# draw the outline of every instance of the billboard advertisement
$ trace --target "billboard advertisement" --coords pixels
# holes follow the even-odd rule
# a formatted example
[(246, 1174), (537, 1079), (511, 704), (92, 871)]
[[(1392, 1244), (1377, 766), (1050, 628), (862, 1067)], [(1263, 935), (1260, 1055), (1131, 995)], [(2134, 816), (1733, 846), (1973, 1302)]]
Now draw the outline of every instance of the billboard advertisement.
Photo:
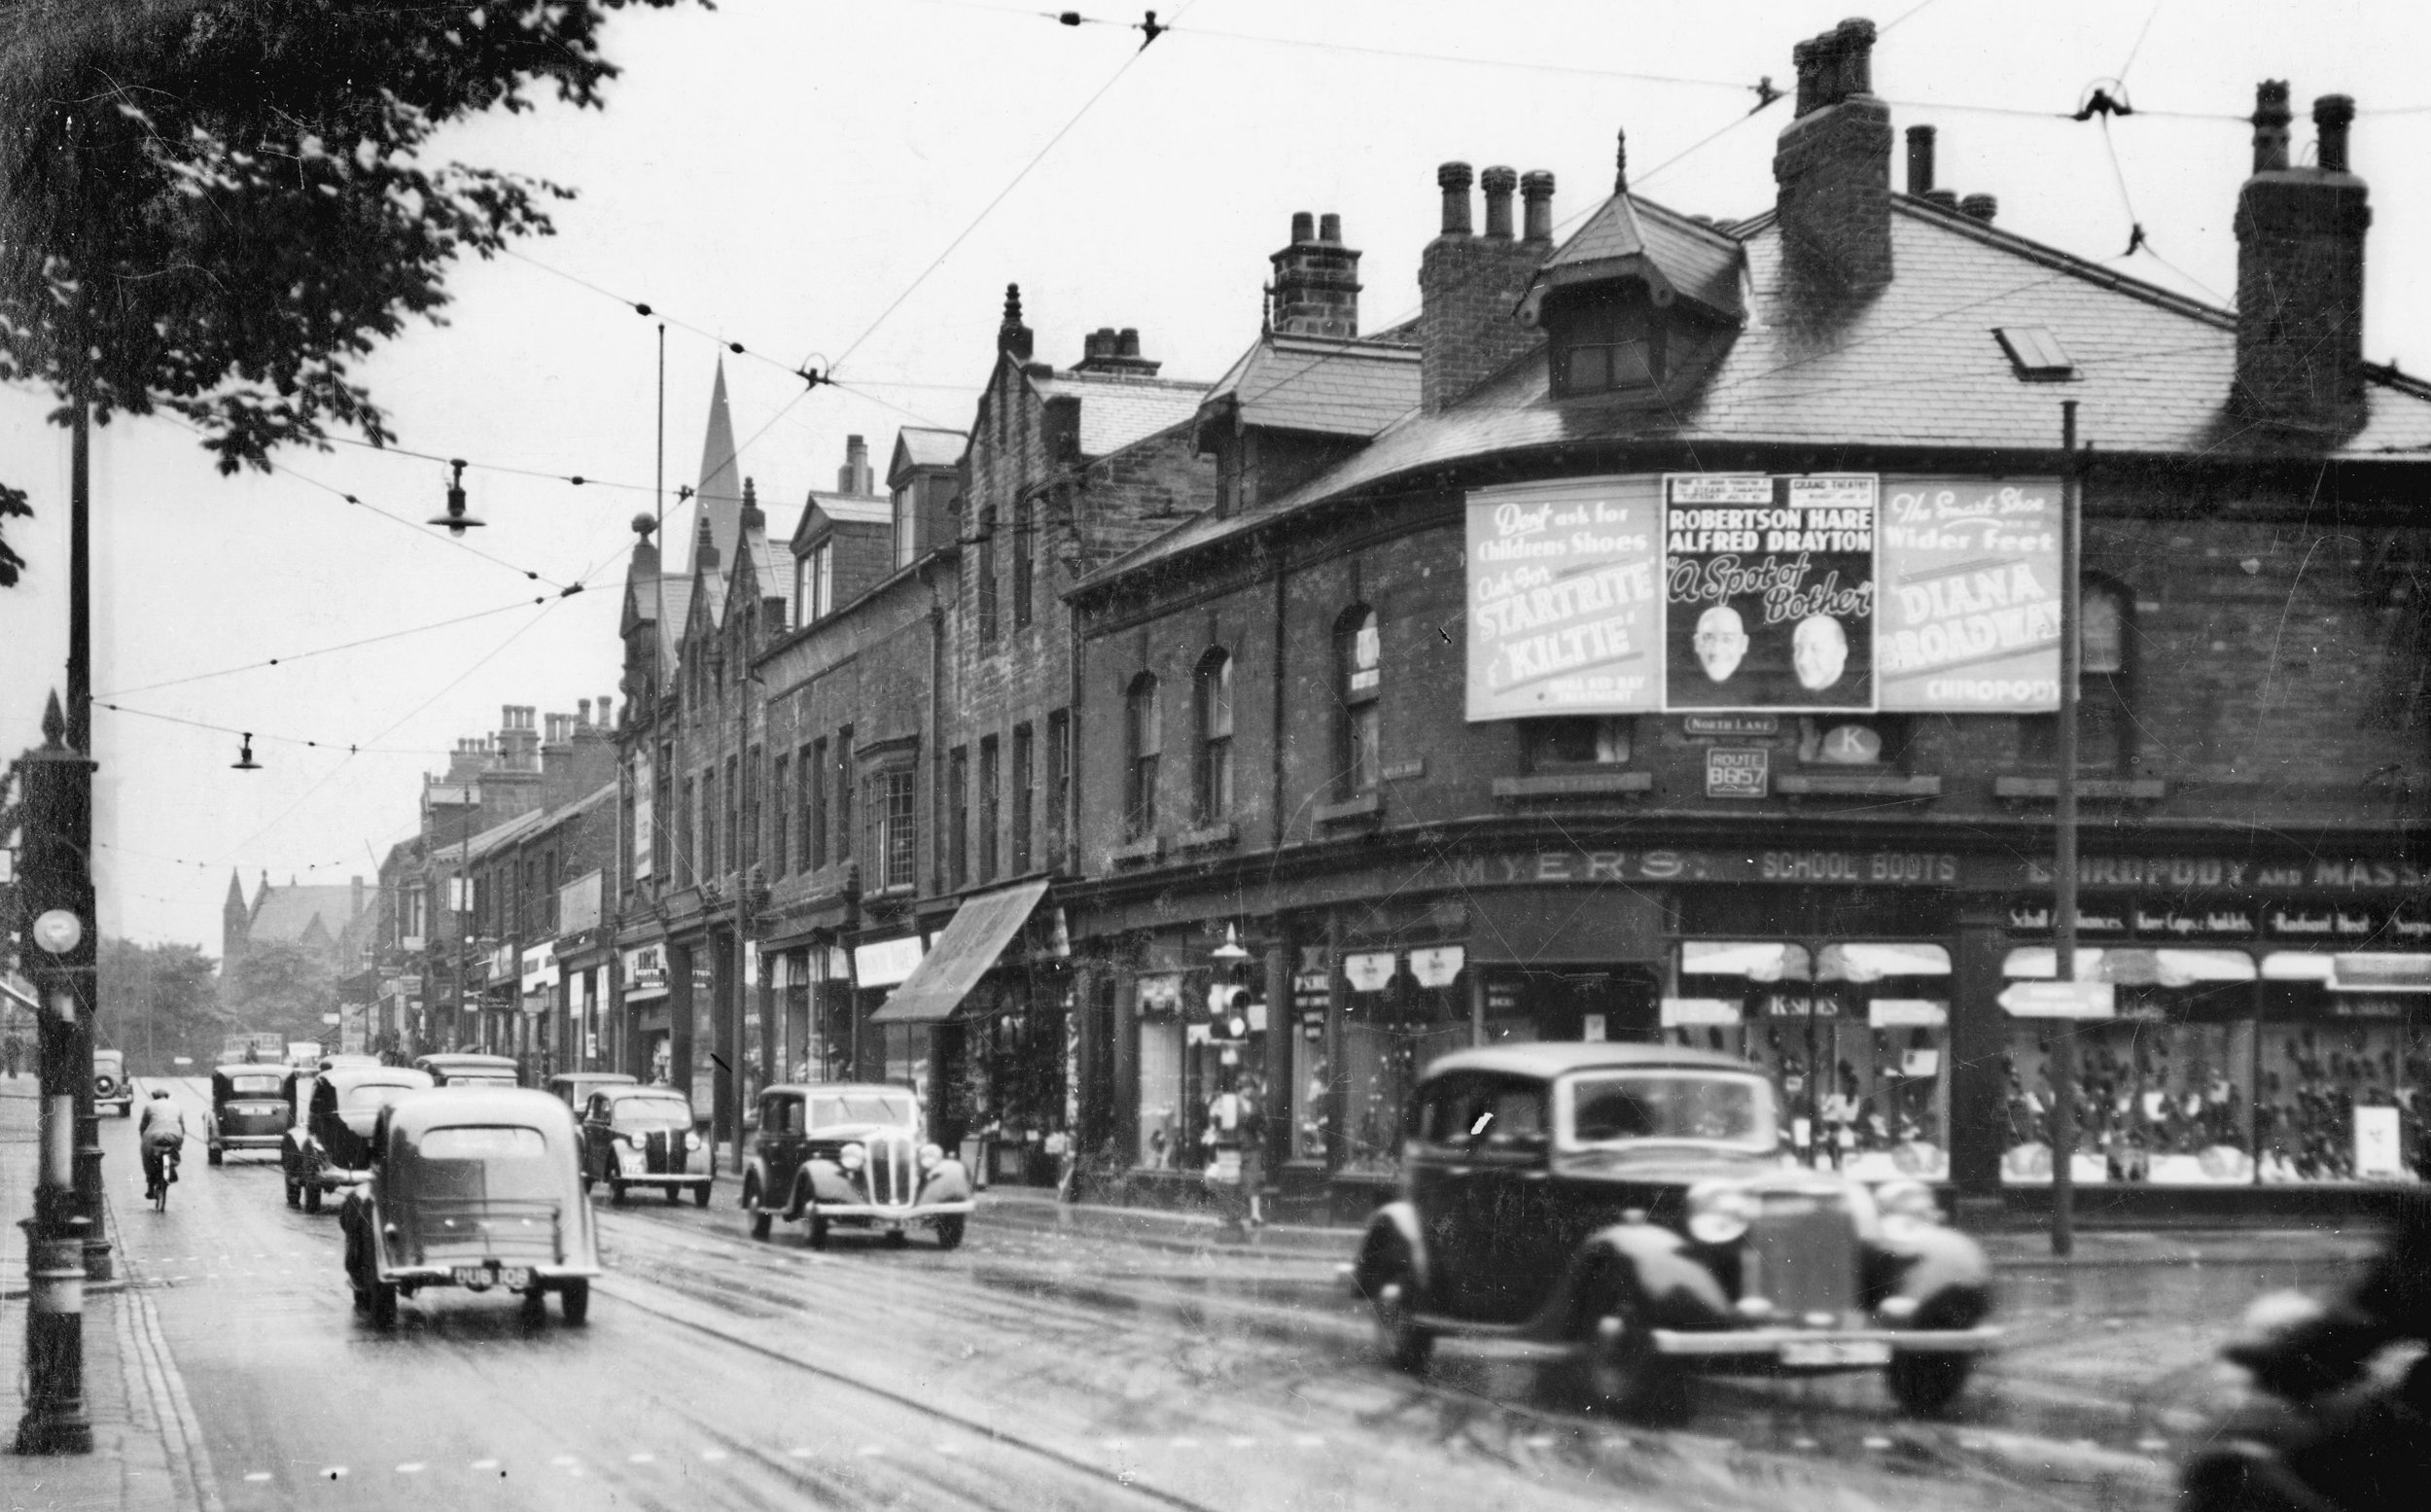
[(1883, 585), (1879, 638), (1880, 708), (1895, 712), (2048, 713), (2058, 708), (2061, 651), (2061, 488), (2058, 479), (1902, 478), (1884, 479)]
[(647, 749), (635, 750), (630, 761), (629, 805), (631, 828), (631, 863), (633, 877), (644, 880), (653, 875), (654, 803), (654, 778), (651, 756)]
[(2046, 712), (2058, 706), (2060, 490), (2057, 480), (1881, 476), (1874, 475), (1669, 474), (1574, 479), (1476, 490), (1467, 497), (1467, 718), (1472, 721), (1568, 715)]

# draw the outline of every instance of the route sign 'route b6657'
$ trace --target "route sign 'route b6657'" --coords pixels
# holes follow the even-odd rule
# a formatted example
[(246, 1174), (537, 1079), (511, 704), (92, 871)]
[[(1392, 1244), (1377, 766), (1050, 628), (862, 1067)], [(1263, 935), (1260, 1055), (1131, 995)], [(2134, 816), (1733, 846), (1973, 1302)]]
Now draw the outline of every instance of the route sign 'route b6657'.
[(1711, 798), (1764, 798), (1769, 791), (1769, 750), (1761, 748), (1745, 749), (1717, 748), (1709, 749), (1707, 756), (1707, 797)]

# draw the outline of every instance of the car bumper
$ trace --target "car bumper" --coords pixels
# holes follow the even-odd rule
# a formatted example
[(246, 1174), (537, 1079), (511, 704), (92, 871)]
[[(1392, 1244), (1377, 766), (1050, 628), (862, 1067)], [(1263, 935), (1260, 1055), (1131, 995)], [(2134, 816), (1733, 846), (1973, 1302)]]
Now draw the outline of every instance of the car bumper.
[(279, 1149), (284, 1143), (283, 1136), (277, 1133), (263, 1135), (231, 1135), (213, 1133), (208, 1138), (208, 1143), (227, 1149)]
[[(376, 1278), (383, 1283), (417, 1286), (457, 1284), (455, 1274), (460, 1265), (474, 1267), (485, 1265), (486, 1260), (469, 1260), (447, 1265), (381, 1265)], [(539, 1263), (517, 1260), (501, 1260), (501, 1266), (518, 1266), (529, 1270), (536, 1283), (552, 1283), (575, 1280), (594, 1279), (604, 1275), (604, 1268), (596, 1264), (565, 1263)], [(485, 1286), (468, 1289), (492, 1289)]]
[(610, 1178), (628, 1186), (708, 1186), (714, 1183), (715, 1178), (713, 1173), (700, 1172), (696, 1173), (621, 1173)]
[(864, 1218), (882, 1222), (898, 1223), (950, 1215), (968, 1215), (975, 1211), (975, 1201), (967, 1199), (898, 1206), (894, 1205), (813, 1203), (812, 1207), (821, 1216), (832, 1219)]
[(1996, 1348), (2003, 1332), (1998, 1327), (1983, 1326), (1965, 1329), (1860, 1329), (1827, 1330), (1778, 1328), (1697, 1330), (1653, 1329), (1650, 1334), (1655, 1353), (1670, 1357), (1715, 1359), (1768, 1359), (1794, 1367), (1838, 1368), (1884, 1363), (1889, 1355), (1913, 1354), (1981, 1354)]

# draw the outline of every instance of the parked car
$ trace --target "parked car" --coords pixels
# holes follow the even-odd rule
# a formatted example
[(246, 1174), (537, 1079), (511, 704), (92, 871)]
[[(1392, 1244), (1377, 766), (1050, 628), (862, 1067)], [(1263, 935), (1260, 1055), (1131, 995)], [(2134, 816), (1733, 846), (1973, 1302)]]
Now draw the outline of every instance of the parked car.
[(229, 1149), (280, 1149), (295, 1117), (285, 1069), (275, 1065), (238, 1063), (217, 1066), (212, 1072), (212, 1107), (205, 1133), (208, 1164), (219, 1166)]
[(891, 1244), (902, 1244), (910, 1225), (932, 1226), (942, 1248), (961, 1245), (968, 1216), (974, 1209), (970, 1179), (960, 1162), (924, 1139), (916, 1099), (904, 1088), (874, 1084), (821, 1084), (773, 1085), (759, 1095), (757, 1130), (743, 1177), (741, 1207), (750, 1214), (753, 1238), (766, 1239), (775, 1216), (806, 1222), (809, 1247), (824, 1248), (831, 1225), (879, 1229)]
[(619, 1072), (583, 1072), (556, 1073), (547, 1078), (546, 1090), (558, 1097), (581, 1118), (583, 1114), (591, 1094), (602, 1087), (635, 1085), (637, 1077)]
[(582, 1124), (582, 1184), (586, 1193), (597, 1179), (608, 1182), (613, 1201), (621, 1204), (632, 1186), (654, 1186), (663, 1189), (671, 1202), (679, 1202), (688, 1189), (699, 1207), (708, 1207), (716, 1170), (714, 1143), (696, 1128), (690, 1101), (673, 1088), (627, 1085), (594, 1089), (586, 1105)]
[(123, 1070), (123, 1054), (121, 1050), (96, 1048), (92, 1053), (95, 1114), (114, 1108), (121, 1116), (130, 1115), (133, 1097), (132, 1086)]
[(591, 1208), (580, 1189), (576, 1120), (561, 1101), (540, 1090), (478, 1088), (406, 1094), (381, 1106), (368, 1134), (369, 1180), (349, 1192), (340, 1213), (347, 1273), (357, 1305), (380, 1330), (394, 1326), (400, 1297), (431, 1285), (517, 1292), (535, 1314), (554, 1290), (569, 1324), (585, 1321), (591, 1280), (602, 1273)]
[(1834, 1173), (1781, 1164), (1771, 1083), (1744, 1064), (1720, 1054), (1647, 1044), (1541, 1043), (1459, 1051), (1432, 1063), (1414, 1091), (1405, 1116), (1403, 1193), (1371, 1218), (1349, 1279), (1372, 1306), (1379, 1352), (1392, 1367), (1422, 1372), (1438, 1338), (1560, 1347), (1588, 1394), (1615, 1412), (1677, 1410), (1692, 1372), (1802, 1373), (1878, 1368), (1906, 1411), (1936, 1414), (1961, 1390), (1976, 1358), (1996, 1345), (1990, 1264), (1974, 1241), (1941, 1224), (1933, 1191), (1904, 1178), (1873, 1187)]
[(520, 1085), (519, 1067), (512, 1057), (486, 1054), (447, 1052), (423, 1055), (414, 1060), (413, 1067), (428, 1073), (436, 1086), (516, 1087)]
[(371, 1129), (383, 1105), (404, 1093), (432, 1088), (430, 1074), (414, 1069), (387, 1067), (375, 1063), (335, 1065), (313, 1073), (294, 1072), (297, 1099), (301, 1108), (300, 1125), (288, 1131), (281, 1148), (287, 1205), (318, 1213), (328, 1193), (368, 1180)]

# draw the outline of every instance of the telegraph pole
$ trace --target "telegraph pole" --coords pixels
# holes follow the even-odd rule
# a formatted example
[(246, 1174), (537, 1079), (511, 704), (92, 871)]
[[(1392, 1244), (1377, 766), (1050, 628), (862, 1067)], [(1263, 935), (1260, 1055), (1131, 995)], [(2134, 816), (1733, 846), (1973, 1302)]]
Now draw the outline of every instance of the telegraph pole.
[(40, 1093), (39, 1164), (33, 1216), (26, 1221), (28, 1296), (25, 1355), (25, 1408), (14, 1446), (18, 1454), (89, 1454), (93, 1440), (83, 1385), (83, 1305), (88, 1241), (95, 1237), (93, 1220), (77, 1190), (80, 1111), (90, 1117), (90, 1026), (95, 1001), (95, 898), (88, 863), (93, 762), (63, 743), (69, 726), (54, 693), (44, 719), (45, 744), (17, 762), (22, 788), (22, 843), (18, 878), (27, 949), (22, 964), (35, 988)]
[[(2078, 928), (2077, 765), (2079, 742), (2079, 680), (2081, 669), (2081, 540), (2083, 461), (2078, 445), (2076, 401), (2062, 402), (2062, 444), (2065, 455), (2061, 502), (2061, 632), (2055, 831), (2053, 932), (2056, 981), (2075, 982)], [(2053, 1198), (2051, 1244), (2055, 1256), (2069, 1257), (2073, 1248), (2073, 1163), (2076, 1112), (2075, 1018), (2051, 1020)]]

